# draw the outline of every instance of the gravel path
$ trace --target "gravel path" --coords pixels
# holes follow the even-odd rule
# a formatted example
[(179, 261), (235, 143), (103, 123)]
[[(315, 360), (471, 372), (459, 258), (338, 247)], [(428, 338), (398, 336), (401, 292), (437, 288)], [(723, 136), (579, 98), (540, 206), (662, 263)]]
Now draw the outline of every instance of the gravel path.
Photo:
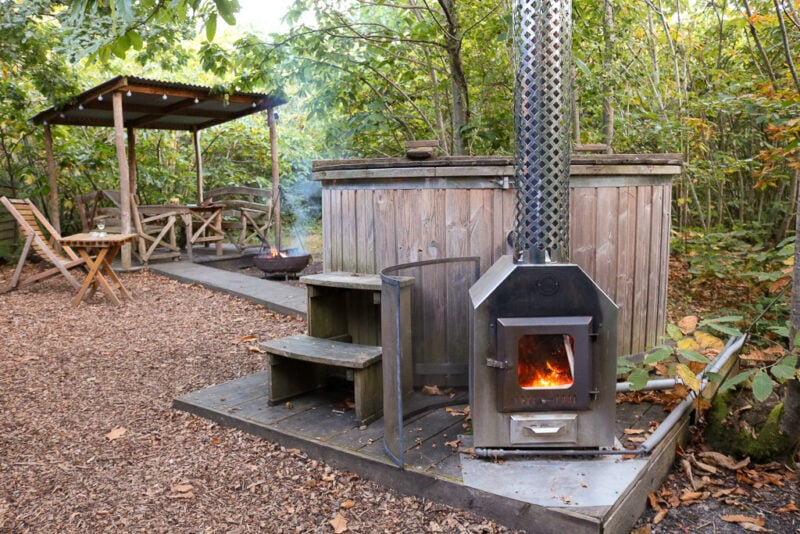
[[(264, 367), (264, 355), (253, 350), (255, 342), (305, 331), (303, 320), (277, 315), (242, 299), (175, 282), (145, 271), (121, 276), (136, 301), (116, 307), (97, 297), (74, 310), (68, 305), (74, 290), (60, 277), (19, 291), (0, 295), (0, 532), (374, 532), (509, 532), (494, 522), (444, 506), (391, 492), (352, 473), (331, 468), (298, 452), (170, 408), (173, 397), (251, 373)], [(12, 268), (0, 266), (0, 288), (9, 284)]]

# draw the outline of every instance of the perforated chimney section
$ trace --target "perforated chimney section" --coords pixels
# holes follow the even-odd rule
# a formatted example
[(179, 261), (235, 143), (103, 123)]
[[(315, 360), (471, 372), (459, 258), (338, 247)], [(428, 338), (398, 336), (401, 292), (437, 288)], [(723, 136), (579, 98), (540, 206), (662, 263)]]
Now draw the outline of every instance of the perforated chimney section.
[(517, 202), (516, 229), (516, 261), (524, 263), (568, 262), (570, 133), (571, 111), (571, 0), (516, 0), (514, 8), (514, 33), (518, 67), (515, 88), (515, 143)]

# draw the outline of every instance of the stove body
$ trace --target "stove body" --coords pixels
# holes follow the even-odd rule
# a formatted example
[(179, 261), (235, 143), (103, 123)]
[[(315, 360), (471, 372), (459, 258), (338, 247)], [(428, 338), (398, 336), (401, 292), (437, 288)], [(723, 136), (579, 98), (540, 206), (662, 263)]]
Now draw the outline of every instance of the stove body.
[(510, 255), (497, 261), (472, 288), (470, 395), (475, 446), (485, 448), (610, 448), (614, 442), (617, 306), (576, 264), (534, 264), (516, 263)]

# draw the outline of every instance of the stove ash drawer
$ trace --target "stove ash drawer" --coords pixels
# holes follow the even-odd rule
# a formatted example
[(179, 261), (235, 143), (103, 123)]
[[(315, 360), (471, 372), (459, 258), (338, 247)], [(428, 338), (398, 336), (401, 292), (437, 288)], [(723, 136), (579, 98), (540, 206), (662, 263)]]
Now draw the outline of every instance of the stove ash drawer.
[(577, 414), (516, 414), (510, 416), (510, 441), (512, 445), (534, 444), (538, 443), (559, 444), (572, 444), (577, 443), (578, 425)]

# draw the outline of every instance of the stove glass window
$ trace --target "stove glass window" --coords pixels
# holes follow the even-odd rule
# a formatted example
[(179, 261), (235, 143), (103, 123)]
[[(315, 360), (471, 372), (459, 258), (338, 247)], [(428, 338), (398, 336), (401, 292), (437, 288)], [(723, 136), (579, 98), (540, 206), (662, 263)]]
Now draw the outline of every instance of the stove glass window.
[(528, 390), (541, 389), (561, 389), (571, 387), (574, 383), (574, 340), (572, 336), (565, 334), (538, 334), (534, 335), (524, 335), (519, 338), (518, 347), (518, 379), (520, 388)]

